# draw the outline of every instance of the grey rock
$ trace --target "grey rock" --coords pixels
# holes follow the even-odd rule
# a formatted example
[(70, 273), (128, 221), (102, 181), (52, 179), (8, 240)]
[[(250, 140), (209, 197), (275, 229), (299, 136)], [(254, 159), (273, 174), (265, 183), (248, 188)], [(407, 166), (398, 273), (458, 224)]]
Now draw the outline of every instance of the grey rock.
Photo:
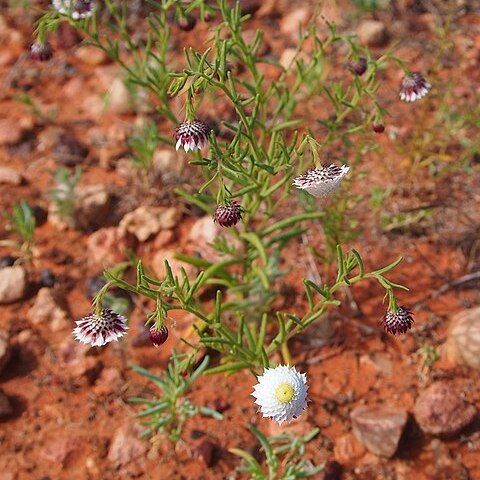
[(15, 302), (20, 300), (24, 297), (27, 287), (27, 274), (24, 268), (20, 266), (13, 266), (0, 269), (0, 304), (6, 304)]
[(445, 350), (448, 360), (459, 365), (465, 365), (480, 371), (480, 307), (466, 310), (457, 314), (452, 318), (445, 345)]
[(433, 384), (420, 394), (415, 403), (413, 412), (416, 420), (422, 430), (426, 433), (443, 437), (450, 437), (455, 435), (472, 422), (477, 414), (477, 410), (473, 405), (469, 404), (462, 399), (452, 386), (444, 382), (438, 382)]
[(389, 458), (393, 456), (397, 450), (398, 444), (407, 422), (408, 418), (408, 414), (406, 410), (400, 407), (386, 406), (361, 406), (356, 408), (351, 412), (351, 416), (353, 431), (358, 440), (371, 452), (377, 455)]

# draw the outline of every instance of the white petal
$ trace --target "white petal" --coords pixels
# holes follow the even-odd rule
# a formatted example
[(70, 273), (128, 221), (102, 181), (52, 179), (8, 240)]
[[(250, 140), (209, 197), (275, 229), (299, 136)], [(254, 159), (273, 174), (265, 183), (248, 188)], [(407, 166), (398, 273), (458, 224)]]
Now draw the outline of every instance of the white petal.
[[(281, 424), (285, 421), (290, 421), (295, 417), (299, 416), (307, 406), (307, 394), (306, 375), (296, 371), (295, 368), (284, 365), (281, 365), (275, 368), (267, 368), (262, 375), (258, 377), (259, 383), (254, 386), (254, 391), (251, 395), (256, 398), (255, 403), (260, 406), (260, 411), (263, 417), (269, 417)], [(285, 383), (290, 385), (293, 389), (294, 393), (293, 398), (288, 402), (280, 402), (275, 395), (277, 387)]]

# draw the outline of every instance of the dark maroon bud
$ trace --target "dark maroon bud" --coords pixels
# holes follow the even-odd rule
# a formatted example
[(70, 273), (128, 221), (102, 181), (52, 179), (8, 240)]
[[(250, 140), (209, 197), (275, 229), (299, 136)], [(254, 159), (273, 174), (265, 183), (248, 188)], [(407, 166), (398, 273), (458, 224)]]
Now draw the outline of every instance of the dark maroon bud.
[(220, 226), (225, 227), (230, 227), (236, 225), (242, 218), (243, 210), (241, 206), (236, 202), (227, 202), (226, 204), (217, 206), (215, 211), (214, 218), (214, 222), (217, 222)]
[(159, 328), (158, 329), (155, 325), (150, 328), (149, 333), (152, 344), (156, 347), (158, 347), (165, 343), (168, 337), (168, 330), (166, 326), (164, 325)]
[(49, 61), (53, 56), (53, 48), (49, 42), (34, 42), (30, 48), (30, 57), (32, 60), (44, 62)]
[(385, 131), (385, 127), (383, 123), (379, 122), (375, 122), (373, 123), (372, 124), (372, 128), (375, 133), (382, 133)]
[(184, 31), (191, 31), (196, 25), (196, 19), (192, 16), (187, 14), (185, 17), (182, 17), (178, 19), (177, 23), (179, 28)]
[(388, 310), (384, 316), (381, 322), (385, 330), (389, 333), (394, 335), (399, 334), (404, 334), (411, 328), (414, 321), (412, 313), (407, 307), (400, 306), (395, 313), (393, 310)]
[(363, 57), (361, 57), (356, 61), (349, 62), (348, 67), (350, 70), (360, 76), (364, 74), (367, 69), (367, 59)]

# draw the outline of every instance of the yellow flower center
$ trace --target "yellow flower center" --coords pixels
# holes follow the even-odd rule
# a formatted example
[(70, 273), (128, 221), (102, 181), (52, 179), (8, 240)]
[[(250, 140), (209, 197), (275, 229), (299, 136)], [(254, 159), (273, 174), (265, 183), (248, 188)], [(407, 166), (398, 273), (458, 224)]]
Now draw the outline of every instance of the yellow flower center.
[(275, 398), (281, 403), (287, 403), (291, 401), (293, 397), (295, 392), (294, 388), (290, 384), (286, 383), (282, 383), (277, 386), (274, 393)]

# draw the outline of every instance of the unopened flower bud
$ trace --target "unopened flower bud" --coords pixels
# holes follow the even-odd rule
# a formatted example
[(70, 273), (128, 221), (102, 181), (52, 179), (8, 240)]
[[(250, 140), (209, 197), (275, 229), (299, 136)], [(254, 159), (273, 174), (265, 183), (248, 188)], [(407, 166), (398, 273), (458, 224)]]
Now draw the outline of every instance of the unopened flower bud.
[(384, 316), (382, 320), (382, 324), (385, 330), (389, 333), (394, 335), (399, 334), (404, 334), (411, 328), (414, 321), (412, 313), (409, 309), (403, 306), (400, 306), (395, 313), (393, 310), (388, 310)]
[(192, 16), (187, 14), (187, 15), (178, 19), (177, 24), (180, 29), (184, 31), (190, 31), (194, 29), (196, 25), (196, 21), (195, 17)]
[(150, 339), (153, 345), (156, 347), (160, 346), (165, 343), (168, 337), (168, 330), (166, 326), (164, 325), (159, 328), (158, 329), (155, 325), (150, 328), (149, 333)]
[(35, 42), (31, 45), (30, 50), (30, 57), (32, 60), (44, 62), (49, 61), (53, 56), (53, 48), (49, 42), (45, 41), (46, 42)]
[(235, 225), (242, 219), (243, 210), (238, 202), (227, 202), (226, 204), (217, 206), (215, 212), (214, 218), (214, 222), (217, 222), (220, 226), (225, 227), (231, 227)]
[(349, 62), (348, 67), (350, 70), (360, 76), (364, 74), (367, 69), (367, 59), (363, 57), (361, 57), (356, 61)]

